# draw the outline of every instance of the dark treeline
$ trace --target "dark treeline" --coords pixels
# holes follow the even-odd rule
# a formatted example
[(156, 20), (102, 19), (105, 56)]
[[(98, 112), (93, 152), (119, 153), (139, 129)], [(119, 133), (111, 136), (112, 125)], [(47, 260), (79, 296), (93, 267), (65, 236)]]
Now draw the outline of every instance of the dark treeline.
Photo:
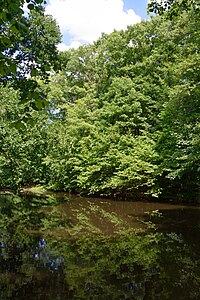
[[(111, 35), (104, 34), (95, 43), (60, 53), (57, 59), (57, 71), (51, 71), (48, 84), (35, 66), (31, 71), (35, 83), (29, 91), (28, 98), (24, 101), (23, 88), (16, 85), (16, 78), (13, 82), (8, 75), (1, 84), (0, 91), (1, 110), (0, 115), (0, 186), (18, 189), (25, 184), (41, 183), (55, 190), (61, 190), (84, 194), (123, 197), (137, 197), (143, 195), (151, 195), (160, 196), (189, 194), (189, 200), (199, 195), (200, 173), (200, 67), (200, 21), (198, 1), (191, 6), (175, 8), (174, 18), (168, 11), (152, 17), (150, 21), (145, 21), (129, 27), (124, 31), (114, 31)], [(50, 37), (45, 43), (48, 49), (48, 42), (54, 44), (60, 39), (56, 23), (48, 17), (51, 23), (43, 34)], [(48, 20), (44, 17), (39, 20), (45, 25)], [(36, 95), (45, 95), (45, 99), (37, 99)], [(44, 51), (38, 42), (38, 52)], [(52, 34), (48, 35), (48, 28)]]

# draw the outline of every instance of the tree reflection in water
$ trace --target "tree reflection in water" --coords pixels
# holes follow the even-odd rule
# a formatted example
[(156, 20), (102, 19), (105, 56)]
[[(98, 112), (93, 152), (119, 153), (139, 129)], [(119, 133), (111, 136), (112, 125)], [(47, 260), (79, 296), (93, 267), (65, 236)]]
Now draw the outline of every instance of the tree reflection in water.
[[(30, 200), (10, 195), (5, 195), (0, 197), (1, 215), (0, 228), (1, 232), (0, 239), (0, 299), (88, 299), (133, 299), (140, 300), (148, 299), (152, 300), (161, 299), (199, 299), (200, 281), (200, 263), (196, 247), (190, 246), (189, 241), (185, 241), (182, 234), (171, 231), (165, 233), (154, 229), (137, 234), (132, 230), (125, 230), (116, 236), (106, 236), (99, 234), (64, 239), (63, 235), (53, 234), (45, 230), (45, 225), (53, 220), (40, 208), (49, 204), (45, 199), (34, 199)], [(61, 224), (56, 223), (54, 217), (52, 226), (56, 228)]]

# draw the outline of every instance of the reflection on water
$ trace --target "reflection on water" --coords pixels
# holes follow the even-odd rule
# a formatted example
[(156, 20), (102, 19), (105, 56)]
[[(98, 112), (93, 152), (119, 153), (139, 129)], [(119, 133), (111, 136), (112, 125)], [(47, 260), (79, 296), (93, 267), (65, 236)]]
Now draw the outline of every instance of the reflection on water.
[(175, 299), (185, 300), (192, 299), (200, 299), (200, 266), (199, 251), (200, 239), (199, 208), (155, 203), (133, 202), (120, 202), (108, 200), (76, 198), (60, 203), (53, 197), (48, 199), (32, 198), (22, 198), (11, 195), (0, 195), (0, 202), (1, 215), (0, 222), (0, 299), (48, 299), (134, 299), (138, 300)]

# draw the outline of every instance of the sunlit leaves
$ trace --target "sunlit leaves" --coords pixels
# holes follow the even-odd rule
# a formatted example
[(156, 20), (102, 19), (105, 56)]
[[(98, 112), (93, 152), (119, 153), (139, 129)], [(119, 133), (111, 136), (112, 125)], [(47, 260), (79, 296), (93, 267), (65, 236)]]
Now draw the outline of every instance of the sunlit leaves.
[[(29, 103), (30, 98), (22, 97), (26, 94), (22, 91), (28, 88), (30, 77), (47, 79), (50, 71), (54, 68), (58, 68), (58, 64), (56, 44), (60, 41), (61, 38), (59, 29), (56, 23), (51, 16), (44, 16), (44, 5), (47, 1), (39, 0), (22, 0), (12, 1), (8, 0), (1, 3), (0, 24), (1, 33), (0, 40), (0, 81), (5, 84), (12, 81), (14, 89), (21, 88), (21, 101)], [(44, 106), (43, 99), (37, 94), (35, 105), (38, 108)], [(18, 128), (20, 125), (20, 120), (16, 122)], [(37, 93), (32, 93), (32, 100), (36, 94)], [(22, 86), (25, 82), (26, 87)], [(26, 5), (27, 11), (24, 11)]]
[(193, 10), (199, 11), (200, 6), (199, 5), (199, 1), (197, 0), (160, 0), (162, 1), (155, 0), (151, 0), (149, 4), (148, 5), (148, 10), (150, 13), (154, 13), (160, 15), (166, 14), (164, 15), (171, 19), (172, 19), (180, 15), (181, 13)]
[[(157, 182), (159, 188), (171, 186), (171, 182), (180, 186), (182, 182), (199, 184), (199, 65), (199, 25), (198, 4), (193, 1), (190, 6), (188, 1), (161, 1), (160, 3), (152, 1), (154, 9), (160, 4), (162, 17), (158, 16), (130, 27), (125, 31), (115, 31), (109, 35), (104, 35), (93, 44), (74, 49), (59, 54), (59, 60), (55, 60), (57, 53), (55, 46), (60, 38), (57, 26), (51, 17), (32, 12), (27, 20), (31, 30), (20, 33), (20, 47), (13, 49), (16, 61), (10, 55), (2, 56), (2, 71), (5, 77), (9, 68), (11, 79), (19, 76), (20, 80), (14, 81), (16, 89), (20, 88), (20, 104), (22, 109), (17, 109), (10, 101), (9, 117), (4, 119), (6, 126), (8, 119), (19, 131), (28, 130), (32, 126), (38, 131), (33, 122), (36, 115), (40, 119), (43, 108), (45, 121), (40, 141), (49, 149), (40, 148), (39, 157), (32, 151), (33, 165), (42, 170), (51, 170), (37, 178), (44, 178), (54, 188), (89, 194), (113, 195), (112, 194), (132, 195), (137, 191), (143, 193), (151, 190)], [(27, 154), (26, 142), (20, 135), (20, 152), (16, 141), (16, 156), (22, 153), (23, 161), (18, 181), (24, 182), (27, 177), (24, 172), (31, 169), (31, 160), (25, 160), (23, 155)], [(14, 34), (19, 35), (20, 24), (10, 21), (10, 29)], [(33, 130), (30, 135), (38, 146), (39, 135)], [(10, 40), (5, 35), (2, 41), (3, 48), (9, 44)], [(50, 74), (50, 78), (48, 86), (40, 82)], [(171, 21), (169, 15), (164, 13), (168, 9), (176, 17)], [(62, 70), (56, 73), (51, 72), (53, 66)], [(13, 154), (10, 140), (6, 141), (8, 148)], [(31, 75), (32, 79), (26, 80), (25, 75)], [(28, 1), (29, 7), (32, 11), (32, 1)], [(24, 62), (15, 67), (15, 61)], [(5, 90), (1, 96), (6, 100)], [(179, 10), (176, 4), (182, 4)], [(29, 149), (34, 149), (33, 143)], [(188, 5), (186, 10), (184, 2)]]

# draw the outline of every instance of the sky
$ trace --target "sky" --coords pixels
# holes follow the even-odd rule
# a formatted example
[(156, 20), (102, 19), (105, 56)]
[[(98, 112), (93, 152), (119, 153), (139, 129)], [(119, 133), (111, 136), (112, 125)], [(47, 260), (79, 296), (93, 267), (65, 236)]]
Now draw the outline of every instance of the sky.
[(126, 29), (128, 25), (132, 25), (139, 22), (143, 19), (147, 19), (146, 8), (149, 0), (48, 0), (45, 10), (47, 14), (51, 14), (56, 20), (60, 28), (62, 35), (62, 43), (58, 44), (58, 49), (62, 51), (67, 50), (71, 47), (76, 48), (83, 44), (92, 43), (100, 37), (102, 33), (110, 33), (116, 30)]

